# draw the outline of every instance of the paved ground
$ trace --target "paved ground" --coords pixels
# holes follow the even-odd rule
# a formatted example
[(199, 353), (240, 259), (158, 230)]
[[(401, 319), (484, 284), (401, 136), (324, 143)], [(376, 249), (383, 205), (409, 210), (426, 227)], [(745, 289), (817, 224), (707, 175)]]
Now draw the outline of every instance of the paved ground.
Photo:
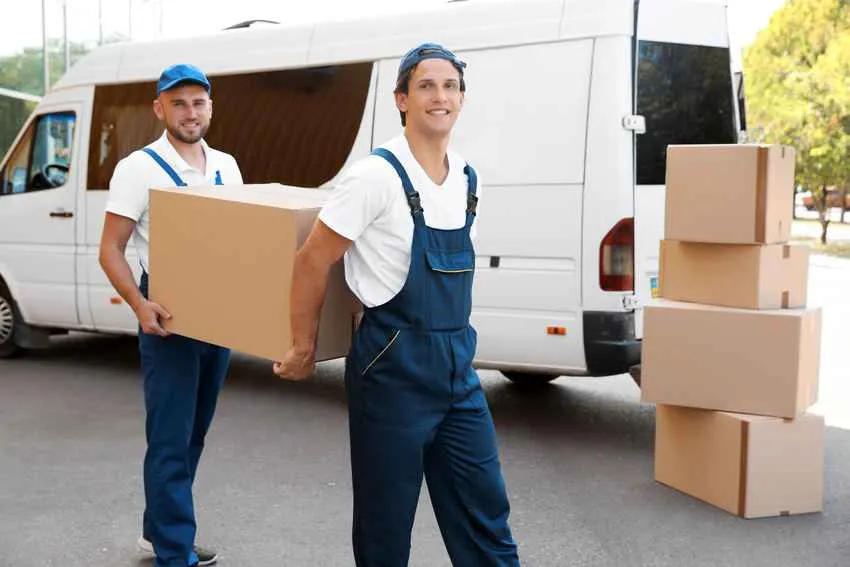
[[(847, 410), (850, 262), (817, 256), (812, 261), (810, 302), (825, 306), (821, 401), (815, 409), (827, 416), (826, 493), (824, 514), (745, 522), (652, 482), (653, 407), (641, 404), (637, 387), (625, 376), (602, 379), (563, 378), (537, 391), (518, 390), (492, 372), (482, 373), (500, 436), (504, 466), (513, 505), (513, 527), (525, 566), (758, 567), (806, 566), (835, 567), (850, 565), (850, 414)], [(68, 566), (81, 567), (150, 566), (134, 550), (141, 506), (142, 409), (135, 342), (131, 339), (78, 334), (56, 341), (55, 348), (16, 360), (0, 361), (0, 567)], [(201, 540), (220, 548), (223, 567), (290, 566), (353, 566), (349, 547), (350, 487), (344, 395), (340, 363), (322, 364), (318, 378), (300, 385), (275, 381), (265, 361), (238, 355), (222, 398), (196, 488)], [(415, 528), (411, 566), (440, 567), (449, 565), (425, 494)]]

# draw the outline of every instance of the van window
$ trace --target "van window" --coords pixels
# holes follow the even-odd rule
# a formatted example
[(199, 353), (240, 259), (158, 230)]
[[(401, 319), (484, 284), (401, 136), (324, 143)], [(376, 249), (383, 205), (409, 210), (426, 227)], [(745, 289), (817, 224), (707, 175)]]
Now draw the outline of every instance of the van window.
[(70, 170), (76, 117), (73, 111), (40, 115), (30, 125), (11, 154), (9, 160), (0, 175), (0, 195), (9, 195), (61, 187), (65, 184)]
[(637, 88), (637, 113), (646, 118), (646, 133), (637, 137), (637, 185), (663, 185), (665, 181), (667, 146), (671, 144), (720, 144), (737, 142), (731, 67), (728, 48), (641, 41), (639, 45)]
[[(349, 156), (363, 118), (372, 72), (372, 62), (349, 65), (211, 77), (213, 106), (211, 127), (205, 138), (212, 147), (231, 154), (236, 158), (246, 183), (264, 183), (273, 182), (308, 187), (319, 186), (336, 176)], [(164, 127), (155, 117), (152, 107), (156, 84), (151, 82), (96, 87), (90, 146), (88, 190), (107, 190), (115, 166), (120, 159), (150, 143), (162, 134)]]

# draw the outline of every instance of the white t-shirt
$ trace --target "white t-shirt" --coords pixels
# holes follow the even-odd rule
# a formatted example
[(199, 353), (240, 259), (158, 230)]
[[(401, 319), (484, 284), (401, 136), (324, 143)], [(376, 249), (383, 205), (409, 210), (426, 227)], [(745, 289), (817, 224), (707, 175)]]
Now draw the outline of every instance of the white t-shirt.
[[(351, 166), (334, 190), (319, 215), (319, 219), (332, 230), (353, 242), (344, 259), (346, 279), (350, 288), (365, 306), (372, 307), (384, 304), (394, 297), (403, 287), (409, 270), (414, 225), (406, 196), (399, 176), (390, 164), (382, 157), (370, 155)], [(455, 229), (464, 226), (466, 219), (468, 180), (463, 170), (467, 162), (454, 152), (448, 151), (449, 173), (442, 186), (434, 183), (413, 156), (405, 136), (401, 134), (381, 146), (394, 154), (405, 169), (414, 188), (420, 195), (426, 226), (439, 229)], [(480, 177), (476, 193), (480, 198), (481, 188)]]
[[(161, 188), (174, 187), (175, 183), (165, 171), (152, 157), (141, 150), (136, 150), (118, 163), (111, 178), (106, 211), (128, 218), (136, 222), (133, 238), (143, 269), (148, 272), (149, 262), (149, 193), (151, 188)], [(202, 172), (187, 163), (177, 152), (164, 133), (161, 137), (147, 146), (154, 150), (163, 160), (169, 164), (188, 186), (214, 185), (217, 170), (224, 184), (242, 184), (242, 177), (235, 159), (230, 155), (210, 148), (205, 141), (201, 141), (206, 157), (206, 171)]]

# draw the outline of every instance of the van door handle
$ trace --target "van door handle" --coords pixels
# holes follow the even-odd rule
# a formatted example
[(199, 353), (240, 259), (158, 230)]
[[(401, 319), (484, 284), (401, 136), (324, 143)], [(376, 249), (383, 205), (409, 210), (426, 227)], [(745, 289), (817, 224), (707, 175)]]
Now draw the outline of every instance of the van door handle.
[(59, 210), (57, 211), (53, 211), (49, 213), (50, 217), (57, 218), (71, 218), (73, 217), (73, 213), (68, 211)]

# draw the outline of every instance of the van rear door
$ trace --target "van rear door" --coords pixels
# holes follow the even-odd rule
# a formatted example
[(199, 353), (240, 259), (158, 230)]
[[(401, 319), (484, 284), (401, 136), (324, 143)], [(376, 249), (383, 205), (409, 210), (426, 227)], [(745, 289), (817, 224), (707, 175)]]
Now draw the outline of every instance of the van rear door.
[[(636, 137), (636, 176), (634, 188), (635, 218), (635, 291), (639, 305), (645, 304), (655, 293), (659, 272), (659, 248), (664, 228), (666, 159), (666, 147), (671, 144), (703, 144), (736, 143), (738, 139), (737, 107), (734, 97), (725, 4), (676, 0), (641, 0), (639, 4), (635, 59), (635, 113), (645, 117), (646, 132)], [(642, 337), (642, 308), (637, 308), (635, 321), (637, 337)]]

